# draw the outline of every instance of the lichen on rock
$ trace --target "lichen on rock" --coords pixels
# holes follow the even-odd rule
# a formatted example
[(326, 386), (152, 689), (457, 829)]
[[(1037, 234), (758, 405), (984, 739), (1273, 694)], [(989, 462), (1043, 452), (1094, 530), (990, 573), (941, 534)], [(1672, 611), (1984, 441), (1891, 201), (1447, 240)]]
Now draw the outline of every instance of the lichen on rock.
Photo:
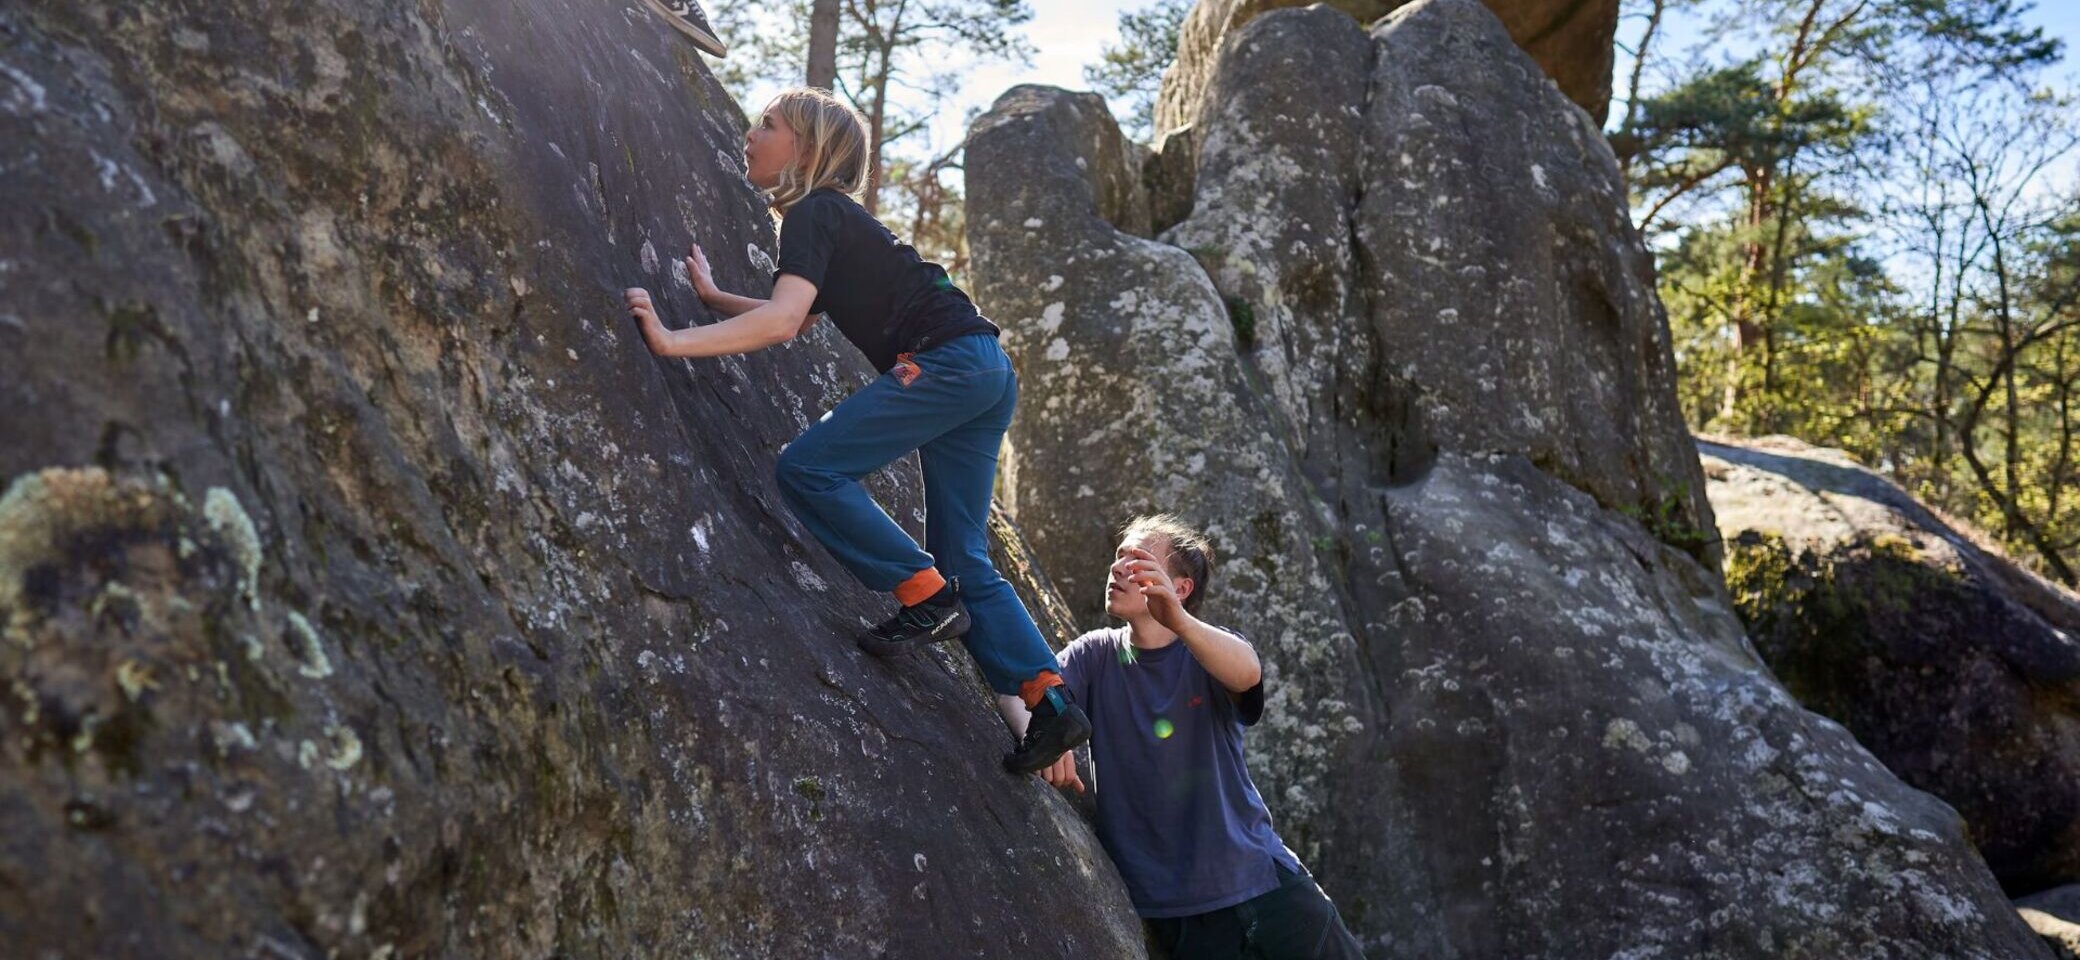
[(242, 572), (241, 588), (250, 607), (257, 610), (259, 606), (259, 573), (264, 560), (264, 550), (256, 527), (232, 492), (222, 487), (212, 487), (206, 492), (204, 514), (212, 528), (225, 538), (230, 546)]

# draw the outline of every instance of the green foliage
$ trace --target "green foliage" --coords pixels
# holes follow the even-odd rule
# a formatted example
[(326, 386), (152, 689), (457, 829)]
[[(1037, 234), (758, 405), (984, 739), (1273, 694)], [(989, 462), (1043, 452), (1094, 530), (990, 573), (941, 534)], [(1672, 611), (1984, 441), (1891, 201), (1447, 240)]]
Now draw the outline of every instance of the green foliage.
[(1119, 16), (1120, 43), (1106, 46), (1098, 63), (1084, 66), (1084, 79), (1113, 103), (1124, 132), (1137, 140), (1150, 141), (1154, 134), (1154, 111), (1162, 75), (1175, 59), (1180, 27), (1192, 4), (1189, 0), (1157, 0), (1144, 9), (1123, 11)]
[(1871, 650), (1883, 645), (1883, 637), (1908, 630), (1928, 628), (1927, 609), (1963, 609), (1971, 602), (1962, 596), (1971, 588), (1952, 571), (1936, 564), (1900, 536), (1883, 534), (1839, 546), (1823, 557), (1804, 547), (1796, 548), (1775, 533), (1749, 531), (1726, 545), (1725, 577), (1736, 610), (1765, 659), (1803, 705), (1839, 718), (1851, 711)]
[(1236, 339), (1238, 350), (1245, 353), (1253, 351), (1256, 345), (1256, 320), (1253, 306), (1247, 299), (1237, 296), (1225, 297), (1227, 311)]
[[(1738, 433), (1786, 433), (1844, 443), (1846, 431), (1893, 430), (1897, 423), (1870, 424), (1857, 405), (1887, 392), (1887, 372), (1905, 362), (1913, 344), (1882, 321), (1899, 292), (1880, 265), (1847, 233), (1812, 236), (1809, 222), (1786, 225), (1783, 302), (1771, 320), (1760, 348), (1735, 352), (1730, 334), (1734, 305), (1742, 296), (1741, 249), (1744, 229), (1723, 223), (1699, 225), (1685, 232), (1661, 259), (1663, 299), (1668, 311), (1679, 373), (1678, 395), (1687, 420), (1700, 429)], [(1738, 376), (1733, 405), (1725, 404), (1727, 377)]]
[(1921, 41), (1937, 59), (1953, 69), (1999, 74), (2057, 62), (2063, 54), (2063, 41), (2045, 37), (2041, 28), (2023, 27), (2019, 19), (2032, 4), (2005, 0), (1893, 0), (1894, 14), (1908, 38)]
[(1656, 488), (1662, 491), (1649, 505), (1623, 504), (1616, 507), (1618, 512), (1640, 523), (1656, 540), (1695, 556), (1702, 557), (1705, 549), (1715, 537), (1692, 522), (1688, 485), (1664, 479)]
[[(1659, 88), (1633, 90), (1611, 142), (1630, 181), (1637, 218), (1658, 252), (1660, 288), (1672, 331), (1681, 410), (1695, 429), (1741, 435), (1787, 433), (1848, 452), (1890, 474), (1923, 500), (1981, 527), (2050, 576), (2072, 583), (2080, 557), (2080, 327), (2080, 195), (2061, 193), (2045, 173), (2073, 160), (2080, 131), (2071, 99), (2036, 85), (2039, 73), (2062, 56), (2062, 45), (2021, 20), (2027, 6), (2010, 0), (1640, 0), (1653, 27), (1677, 13), (1701, 18), (1712, 47), (1663, 53), (1640, 36)], [(1743, 51), (1735, 60), (1713, 55), (1715, 48)]]
[(1852, 151), (1868, 133), (1871, 110), (1849, 106), (1837, 89), (1781, 98), (1775, 82), (1763, 76), (1761, 62), (1753, 60), (1701, 73), (1669, 91), (1641, 102), (1639, 123), (1631, 135), (1640, 140), (1639, 148), (1660, 153), (1676, 150), (1680, 162), (1639, 186), (1650, 190), (1670, 177), (1690, 175), (1704, 165), (1730, 164), (1734, 171), (1758, 171), (1791, 161), (1807, 151), (1822, 150), (1838, 155)]

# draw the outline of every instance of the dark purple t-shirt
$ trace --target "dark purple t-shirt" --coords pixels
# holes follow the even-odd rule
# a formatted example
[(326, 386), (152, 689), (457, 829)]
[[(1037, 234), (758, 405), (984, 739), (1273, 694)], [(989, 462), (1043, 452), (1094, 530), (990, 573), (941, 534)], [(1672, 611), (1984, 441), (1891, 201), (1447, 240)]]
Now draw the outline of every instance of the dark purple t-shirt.
[(1237, 699), (1203, 669), (1181, 640), (1154, 651), (1134, 648), (1126, 627), (1090, 631), (1069, 645), (1060, 656), (1063, 680), (1093, 721), (1092, 754), (1097, 833), (1123, 878), (1138, 913), (1147, 919), (1187, 916), (1234, 905), (1278, 888), (1280, 880), (1275, 861), (1298, 873), (1301, 864), (1275, 833), (1267, 808), (1246, 773), (1242, 732), (1262, 715), (1262, 683)]

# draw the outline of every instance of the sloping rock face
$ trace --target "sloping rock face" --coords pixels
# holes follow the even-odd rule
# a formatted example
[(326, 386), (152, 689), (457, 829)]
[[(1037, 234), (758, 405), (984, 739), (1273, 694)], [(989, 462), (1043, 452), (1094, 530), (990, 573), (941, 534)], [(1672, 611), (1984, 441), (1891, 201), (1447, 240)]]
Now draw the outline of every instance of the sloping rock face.
[(1419, 419), (1438, 443), (1460, 449), (1511, 450), (1649, 526), (1662, 540), (1710, 559), (1710, 513), (1697, 460), (1674, 399), (1671, 346), (1649, 255), (1633, 229), (1615, 163), (1601, 132), (1541, 81), (1533, 64), (1499, 41), (1491, 17), (1403, 15), (1382, 23), (1365, 122), (1364, 183), (1355, 218), (1371, 327), (1393, 359), (1382, 367), (1417, 383)]
[[(769, 480), (776, 450), (871, 372), (829, 331), (744, 359), (684, 362), (652, 359), (617, 303), (623, 286), (652, 286), (675, 317), (705, 320), (673, 255), (697, 236), (729, 288), (761, 290), (774, 246), (770, 221), (735, 158), (744, 118), (694, 55), (638, 6), (560, 2), (237, 3), (29, 3), (0, 13), (0, 519), (0, 932), (10, 955), (127, 957), (316, 956), (844, 957), (1140, 955), (1141, 935), (1113, 869), (1065, 801), (996, 767), (1008, 740), (991, 706), (944, 655), (888, 665), (857, 653), (848, 636), (888, 602), (860, 590), (788, 517)], [(880, 487), (898, 515), (916, 521), (915, 473)]]
[(2020, 894), (2080, 881), (2080, 599), (1974, 544), (1890, 482), (1844, 455), (1784, 437), (1735, 444), (1699, 441), (1720, 531), (1726, 541), (1728, 583), (1756, 646), (1783, 682), (1809, 708), (1838, 720), (1900, 777), (1947, 800), (1962, 814), (1989, 865), (2011, 892)]
[[(1619, 0), (1483, 0), (1508, 29), (1514, 41), (1600, 126), (1608, 115)], [(1178, 48), (1173, 64), (1165, 73), (1157, 101), (1156, 130), (1161, 134), (1196, 122), (1208, 102), (1209, 87), (1223, 53), (1223, 43), (1255, 17), (1275, 9), (1309, 6), (1312, 0), (1198, 0), (1180, 27)], [(1408, 1), (1404, 0), (1328, 0), (1327, 4), (1366, 25)]]
[(1080, 617), (1094, 618), (1113, 522), (1142, 509), (1172, 509), (1208, 528), (1225, 554), (1202, 614), (1257, 639), (1275, 703), (1252, 739), (1252, 766), (1279, 822), (1375, 955), (1444, 957), (2042, 957), (1945, 804), (1900, 782), (1834, 723), (1801, 709), (1753, 654), (1717, 575), (1701, 473), (1674, 409), (1667, 338), (1646, 255), (1626, 220), (1614, 163), (1590, 126), (1474, 0), (1427, 0), (1391, 14), (1367, 38), (1347, 15), (1325, 8), (1266, 13), (1232, 38), (1211, 86), (1191, 216), (1153, 244), (1115, 229), (1088, 187), (1099, 160), (1073, 145), (1103, 141), (1110, 123), (1086, 96), (1030, 87), (1008, 93), (972, 130), (968, 191), (977, 291), (1006, 329), (1026, 390), (1006, 501)]
[[(1286, 437), (1313, 474), (1334, 468), (1334, 431), (1375, 395), (1397, 396), (1389, 384), (1339, 382), (1345, 371), (1368, 369), (1376, 344), (1359, 273), (1354, 203), (1360, 192), (1368, 122), (1358, 108), (1367, 101), (1374, 47), (1364, 33), (1335, 21), (1332, 12), (1313, 11), (1304, 16), (1279, 15), (1242, 34), (1214, 79), (1205, 123), (1196, 128), (1199, 162), (1210, 175), (1196, 179), (1191, 215), (1162, 238), (1193, 253), (1222, 293), (1236, 339), (1229, 350), (1247, 356), (1273, 411), (1276, 435)], [(1319, 42), (1309, 56), (1296, 56), (1300, 47)]]
[(1475, 458), (1447, 452), (1422, 478), (1386, 492), (1389, 537), (1410, 597), (1390, 613), (1367, 651), (1390, 711), (1370, 721), (1381, 732), (1378, 751), (1334, 815), (1350, 827), (1327, 845), (1321, 859), (1331, 894), (1358, 904), (1374, 954), (1468, 957), (2030, 957), (2043, 955), (1963, 836), (1957, 814), (1933, 797), (1902, 784), (1840, 727), (1801, 708), (1755, 659), (1736, 623), (1715, 602), (1703, 567), (1517, 456)]

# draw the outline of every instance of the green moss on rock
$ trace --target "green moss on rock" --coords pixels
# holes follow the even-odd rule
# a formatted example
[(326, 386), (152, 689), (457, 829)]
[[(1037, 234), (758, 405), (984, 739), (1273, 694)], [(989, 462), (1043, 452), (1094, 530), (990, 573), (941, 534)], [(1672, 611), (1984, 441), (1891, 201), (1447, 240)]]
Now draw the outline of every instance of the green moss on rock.
[(150, 535), (167, 532), (182, 506), (177, 494), (153, 484), (118, 480), (99, 467), (78, 468), (52, 468), (15, 477), (0, 500), (0, 628), (19, 641), (26, 642), (23, 632), (40, 588), (52, 586), (50, 572), (65, 564), (78, 540), (127, 531)]
[(1891, 533), (1865, 537), (1821, 555), (1806, 547), (1796, 547), (1775, 533), (1750, 530), (1728, 542), (1724, 572), (1736, 609), (1767, 662), (1796, 697), (1810, 708), (1845, 721), (1854, 713), (1869, 651), (1881, 646), (1886, 633), (1910, 628), (1918, 612), (1931, 602), (1946, 603), (1966, 588), (1956, 571), (1932, 564), (1909, 540)]

